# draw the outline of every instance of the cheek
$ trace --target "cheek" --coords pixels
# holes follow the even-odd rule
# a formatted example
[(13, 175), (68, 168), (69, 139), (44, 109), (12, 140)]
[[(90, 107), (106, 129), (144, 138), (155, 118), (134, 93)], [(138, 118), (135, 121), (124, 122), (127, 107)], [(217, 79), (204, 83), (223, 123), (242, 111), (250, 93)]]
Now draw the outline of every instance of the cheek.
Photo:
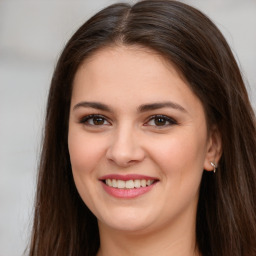
[(152, 155), (154, 155), (154, 159), (158, 164), (164, 171), (165, 175), (180, 175), (197, 173), (201, 174), (203, 170), (204, 161), (206, 152), (206, 136), (203, 134), (200, 136), (195, 133), (191, 134), (191, 132), (183, 132), (181, 133), (177, 133), (173, 136), (171, 136), (162, 140), (158, 140), (154, 145), (154, 148), (151, 148)]
[(95, 136), (86, 134), (80, 130), (78, 131), (70, 129), (68, 139), (68, 144), (71, 164), (74, 181), (79, 194), (86, 205), (91, 209), (95, 209), (94, 200), (93, 202), (94, 194), (98, 192), (95, 191), (96, 187), (97, 179), (95, 170), (97, 169), (104, 153), (104, 144), (102, 139), (95, 139)]
[(198, 194), (202, 176), (205, 153), (205, 141), (198, 136), (191, 136), (188, 134), (183, 133), (181, 137), (177, 135), (167, 140), (163, 141), (155, 147), (154, 156), (154, 160), (163, 176), (163, 182), (166, 192), (166, 198), (164, 198), (164, 202), (168, 201), (172, 202), (171, 208), (181, 210), (192, 204), (196, 204), (198, 199)]
[(92, 171), (96, 166), (98, 164), (101, 157), (104, 153), (104, 145), (103, 140), (94, 136), (86, 135), (82, 133), (76, 133), (71, 131), (69, 132), (68, 141), (69, 151), (72, 168), (74, 174), (78, 173), (81, 175), (86, 175)]

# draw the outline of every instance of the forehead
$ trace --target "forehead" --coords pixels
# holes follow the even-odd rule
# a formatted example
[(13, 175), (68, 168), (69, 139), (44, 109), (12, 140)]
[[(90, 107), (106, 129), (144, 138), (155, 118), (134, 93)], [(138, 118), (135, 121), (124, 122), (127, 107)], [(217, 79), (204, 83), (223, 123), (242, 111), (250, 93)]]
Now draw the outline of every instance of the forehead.
[[(92, 77), (100, 79), (104, 77), (106, 79), (107, 77), (112, 80), (122, 78), (119, 74), (122, 74), (129, 78), (128, 83), (137, 78), (141, 80), (142, 76), (145, 79), (158, 79), (161, 77), (174, 76), (184, 81), (185, 84), (188, 84), (184, 78), (174, 65), (154, 50), (138, 45), (124, 46), (126, 45), (114, 45), (105, 47), (98, 50), (83, 61), (76, 72), (73, 83), (74, 84), (78, 83), (79, 78), (83, 75), (83, 79)], [(120, 85), (125, 83), (124, 79)]]
[(187, 82), (182, 77), (174, 65), (153, 50), (144, 47), (136, 46), (113, 46), (100, 49), (82, 63), (76, 73), (73, 84), (73, 91), (72, 98), (80, 98), (84, 97), (90, 99), (90, 97), (105, 101), (109, 99), (113, 103), (122, 98), (123, 101), (139, 101), (144, 104), (144, 101), (157, 101), (178, 100), (185, 105), (189, 102), (199, 101), (191, 90)]

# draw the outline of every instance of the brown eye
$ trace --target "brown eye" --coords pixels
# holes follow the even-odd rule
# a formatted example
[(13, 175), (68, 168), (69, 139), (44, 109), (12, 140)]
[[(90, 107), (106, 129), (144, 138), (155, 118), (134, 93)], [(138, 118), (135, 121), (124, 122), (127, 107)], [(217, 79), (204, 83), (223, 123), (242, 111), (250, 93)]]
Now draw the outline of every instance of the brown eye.
[(154, 120), (156, 126), (162, 126), (166, 125), (167, 121), (165, 118), (160, 117), (156, 117)]
[(82, 123), (86, 125), (93, 126), (97, 126), (110, 125), (110, 124), (104, 116), (98, 115), (90, 115), (83, 117), (80, 121), (80, 123)]
[(95, 116), (97, 117), (92, 118), (92, 121), (94, 125), (103, 125), (105, 121), (104, 118), (100, 117)]
[(163, 115), (155, 115), (154, 117), (153, 115), (145, 125), (148, 126), (165, 127), (177, 124), (177, 122), (173, 119), (167, 116)]

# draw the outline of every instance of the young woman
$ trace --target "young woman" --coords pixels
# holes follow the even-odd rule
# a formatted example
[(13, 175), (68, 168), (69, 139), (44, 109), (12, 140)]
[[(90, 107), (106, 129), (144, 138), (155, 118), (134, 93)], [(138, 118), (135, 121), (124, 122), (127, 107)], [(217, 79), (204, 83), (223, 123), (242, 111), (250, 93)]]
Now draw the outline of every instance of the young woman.
[(96, 255), (101, 256), (112, 255), (165, 255), (186, 256), (190, 255), (217, 256), (256, 256), (256, 176), (256, 134), (255, 119), (240, 72), (230, 49), (220, 32), (212, 22), (198, 10), (177, 1), (159, 0), (145, 0), (131, 6), (127, 4), (115, 4), (99, 12), (82, 26), (68, 42), (59, 60), (53, 77), (48, 101), (44, 141), (40, 166), (33, 232), (29, 255), (41, 256), (50, 255)]

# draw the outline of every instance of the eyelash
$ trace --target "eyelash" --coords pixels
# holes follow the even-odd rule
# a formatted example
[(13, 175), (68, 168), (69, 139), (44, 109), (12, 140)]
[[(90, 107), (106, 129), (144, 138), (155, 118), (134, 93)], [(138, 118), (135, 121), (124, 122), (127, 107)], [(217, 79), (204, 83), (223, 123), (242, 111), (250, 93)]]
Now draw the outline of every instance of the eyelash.
[[(109, 125), (110, 123), (105, 116), (97, 114), (92, 114), (87, 116), (86, 116), (81, 119), (80, 122), (81, 123), (86, 125), (95, 126), (100, 126), (105, 125), (107, 124), (103, 124), (107, 121)], [(94, 118), (97, 118), (103, 120), (104, 123), (102, 124), (90, 124), (89, 121), (91, 118), (92, 122)]]
[[(144, 126), (155, 126), (161, 128), (163, 128), (169, 126), (178, 124), (177, 121), (172, 118), (169, 117), (164, 115), (154, 115), (150, 117), (149, 117)], [(111, 124), (105, 116), (97, 114), (92, 114), (81, 118), (80, 123), (90, 126), (98, 126), (109, 125)], [(164, 122), (164, 124), (158, 125), (149, 124), (150, 122), (155, 120), (155, 123), (157, 119), (162, 119), (160, 120)], [(97, 124), (90, 124), (89, 122), (91, 118), (92, 122), (97, 121), (97, 118), (104, 122), (103, 123)], [(106, 121), (107, 123), (107, 124), (105, 123)], [(168, 122), (168, 124), (165, 123)]]
[[(146, 123), (145, 126), (155, 126), (161, 128), (163, 128), (169, 126), (178, 124), (177, 121), (172, 118), (169, 117), (165, 115), (154, 115), (150, 117)], [(163, 125), (152, 125), (148, 124), (150, 121), (155, 120), (156, 123), (156, 119), (162, 119), (165, 123)], [(166, 123), (167, 121), (168, 123), (167, 125)]]

